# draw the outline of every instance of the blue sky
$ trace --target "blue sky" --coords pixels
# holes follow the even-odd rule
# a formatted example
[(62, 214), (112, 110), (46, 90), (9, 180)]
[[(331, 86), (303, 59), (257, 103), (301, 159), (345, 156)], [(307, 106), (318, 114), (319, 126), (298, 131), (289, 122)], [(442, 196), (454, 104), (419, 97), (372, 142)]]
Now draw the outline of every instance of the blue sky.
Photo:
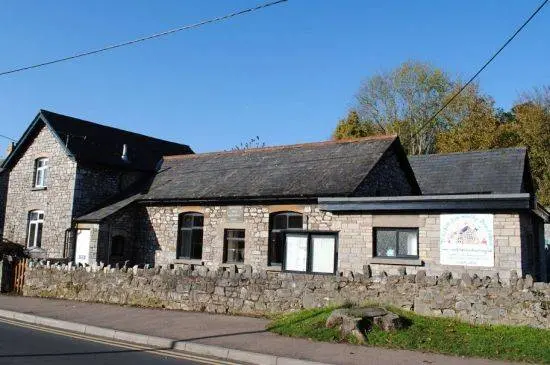
[[(74, 61), (0, 77), (0, 133), (18, 138), (40, 108), (46, 109), (154, 136), (188, 144), (197, 152), (227, 149), (256, 135), (269, 146), (329, 139), (336, 122), (353, 105), (354, 95), (362, 80), (378, 72), (389, 70), (410, 59), (429, 62), (466, 80), (537, 7), (540, 1), (526, 0), (442, 1), (291, 0), (284, 4), (220, 23)], [(53, 1), (20, 0), (3, 2), (0, 14), (0, 71), (47, 60), (161, 31), (259, 4), (261, 0), (85, 1), (59, 0)], [(547, 6), (479, 78), (482, 90), (493, 96), (500, 107), (508, 108), (522, 91), (550, 83), (550, 6)], [(5, 149), (8, 141), (0, 139), (0, 148)]]

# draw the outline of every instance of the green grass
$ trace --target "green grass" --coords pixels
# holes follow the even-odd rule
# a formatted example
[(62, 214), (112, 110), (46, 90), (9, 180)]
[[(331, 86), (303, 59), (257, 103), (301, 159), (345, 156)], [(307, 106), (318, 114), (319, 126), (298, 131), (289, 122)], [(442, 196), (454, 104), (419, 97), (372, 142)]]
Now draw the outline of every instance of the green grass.
[[(542, 363), (550, 364), (550, 330), (536, 329), (527, 327), (494, 325), (473, 325), (452, 319), (419, 316), (413, 313), (392, 309), (408, 321), (408, 327), (399, 331), (385, 332), (375, 328), (367, 334), (368, 346), (377, 346), (389, 348), (414, 350), (470, 357), (477, 357), (506, 360)], [(341, 339), (338, 330), (325, 328), (325, 322), (334, 308), (323, 308), (295, 312), (275, 317), (267, 329), (278, 334), (295, 337), (304, 337), (319, 341), (338, 342), (353, 342), (353, 339)]]

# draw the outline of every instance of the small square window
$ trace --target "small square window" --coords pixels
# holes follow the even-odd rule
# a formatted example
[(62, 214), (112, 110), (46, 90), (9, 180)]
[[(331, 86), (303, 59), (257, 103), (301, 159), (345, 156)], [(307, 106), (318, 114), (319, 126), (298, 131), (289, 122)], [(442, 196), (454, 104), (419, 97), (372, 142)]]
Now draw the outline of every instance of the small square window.
[(397, 258), (418, 258), (418, 228), (374, 228), (374, 244), (375, 242), (374, 256), (378, 257)]
[(225, 229), (224, 250), (224, 263), (244, 263), (245, 243), (245, 230), (241, 229)]

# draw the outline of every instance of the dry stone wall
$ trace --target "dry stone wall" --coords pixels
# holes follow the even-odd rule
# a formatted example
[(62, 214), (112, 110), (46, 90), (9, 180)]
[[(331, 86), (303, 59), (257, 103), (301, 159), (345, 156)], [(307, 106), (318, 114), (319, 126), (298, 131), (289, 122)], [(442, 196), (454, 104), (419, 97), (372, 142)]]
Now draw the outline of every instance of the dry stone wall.
[(99, 266), (74, 268), (68, 265), (56, 266), (32, 263), (25, 275), (24, 295), (162, 308), (220, 313), (251, 314), (267, 314), (350, 302), (358, 304), (369, 302), (388, 304), (427, 315), (453, 317), (472, 323), (491, 323), (523, 325), (550, 329), (550, 283), (533, 283), (532, 277), (521, 278), (513, 271), (505, 282), (497, 275), (492, 277), (463, 274), (459, 279), (448, 272), (438, 276), (426, 276), (425, 271), (418, 271), (414, 274), (384, 275), (372, 277), (368, 274), (350, 273), (345, 276), (330, 276), (253, 271), (251, 265), (246, 265), (241, 270), (233, 266), (211, 270), (204, 266), (185, 265), (176, 269), (156, 268), (115, 268)]

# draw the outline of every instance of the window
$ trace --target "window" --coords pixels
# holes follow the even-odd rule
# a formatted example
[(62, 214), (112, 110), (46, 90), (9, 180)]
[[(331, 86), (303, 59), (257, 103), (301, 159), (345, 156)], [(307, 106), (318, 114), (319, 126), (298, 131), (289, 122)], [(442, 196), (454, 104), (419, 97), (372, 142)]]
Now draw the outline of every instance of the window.
[(198, 213), (183, 213), (179, 215), (178, 232), (177, 257), (184, 259), (202, 259), (203, 237), (203, 225), (204, 219), (202, 214)]
[(27, 242), (28, 247), (41, 247), (42, 231), (43, 231), (44, 211), (31, 211), (29, 214), (28, 235)]
[(375, 240), (374, 256), (378, 257), (397, 258), (418, 258), (418, 228), (374, 228), (374, 242)]
[(268, 265), (281, 265), (282, 261), (282, 251), (284, 243), (284, 231), (301, 230), (303, 229), (303, 218), (302, 214), (293, 212), (284, 212), (280, 213), (273, 213), (270, 217), (269, 250), (268, 259)]
[(294, 231), (284, 232), (284, 240), (283, 269), (286, 271), (325, 274), (332, 274), (336, 273), (337, 265), (337, 233), (322, 231), (316, 232)]
[(244, 263), (245, 238), (245, 229), (226, 229), (224, 236), (224, 263)]
[(117, 235), (112, 238), (111, 245), (111, 256), (113, 256), (122, 257), (124, 253), (124, 247), (125, 239), (122, 235)]
[(40, 188), (45, 187), (47, 186), (48, 170), (48, 159), (46, 158), (40, 158), (36, 160), (35, 161), (34, 186), (35, 187)]

